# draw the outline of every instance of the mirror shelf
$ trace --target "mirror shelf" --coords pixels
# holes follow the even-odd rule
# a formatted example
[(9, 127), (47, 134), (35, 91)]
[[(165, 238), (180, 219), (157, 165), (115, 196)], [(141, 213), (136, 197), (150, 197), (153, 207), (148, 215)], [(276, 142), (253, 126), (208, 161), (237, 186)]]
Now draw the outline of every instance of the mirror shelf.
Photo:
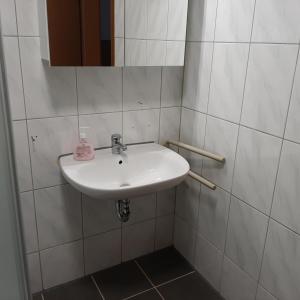
[(42, 58), (51, 66), (114, 66), (118, 67), (129, 66), (184, 66), (187, 20), (188, 0), (63, 0), (39, 0), (39, 18)]

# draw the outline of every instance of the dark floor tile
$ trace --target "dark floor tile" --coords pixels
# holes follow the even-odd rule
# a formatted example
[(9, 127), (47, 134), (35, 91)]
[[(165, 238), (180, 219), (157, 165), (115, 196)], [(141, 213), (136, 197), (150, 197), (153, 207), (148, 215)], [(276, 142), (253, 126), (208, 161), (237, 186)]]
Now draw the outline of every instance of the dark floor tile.
[(190, 265), (178, 252), (174, 247), (170, 247), (140, 258), (137, 260), (140, 265), (145, 272), (149, 277), (154, 284), (157, 285), (163, 283), (181, 276), (193, 271), (193, 269)]
[(190, 300), (201, 300), (199, 299), (208, 300), (224, 300), (198, 273), (194, 273), (186, 276), (171, 282), (158, 288), (163, 297), (167, 300), (183, 300), (181, 299)]
[(153, 289), (149, 291), (141, 294), (137, 296), (130, 298), (130, 300), (160, 300), (162, 299), (159, 295), (155, 289)]
[(117, 300), (125, 298), (146, 290), (152, 287), (146, 278), (134, 262), (128, 262), (117, 266), (97, 273), (93, 275), (98, 285), (106, 300)]
[(42, 300), (42, 298), (41, 293), (37, 293), (37, 294), (32, 295), (32, 300)]
[(101, 296), (91, 278), (86, 277), (58, 287), (52, 288), (44, 292), (43, 293), (45, 300), (102, 300)]

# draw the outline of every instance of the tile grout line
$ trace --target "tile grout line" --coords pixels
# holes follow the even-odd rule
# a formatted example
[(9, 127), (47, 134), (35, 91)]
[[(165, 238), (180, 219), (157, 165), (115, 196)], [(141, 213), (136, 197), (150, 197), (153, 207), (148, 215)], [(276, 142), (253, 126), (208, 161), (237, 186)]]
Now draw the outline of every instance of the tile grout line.
[[(30, 171), (32, 191), (33, 201), (34, 215), (35, 221), (34, 219), (36, 233), (37, 243), (37, 251), (35, 252), (38, 256), (38, 271), (40, 278), (42, 291), (44, 287), (44, 282), (41, 257), (40, 242), (38, 226), (36, 206), (36, 197), (34, 189), (34, 181), (32, 161), (32, 151), (30, 145), (29, 133), (28, 116), (26, 101), (26, 96), (24, 82), (23, 66), (22, 62), (21, 47), (19, 31), (19, 26), (16, 1), (14, 0), (14, 5), (16, 20), (17, 35), (16, 36), (18, 49), (19, 59), (19, 63), (21, 76), (22, 90), (24, 110), (24, 115), (25, 119), (24, 119), (26, 126), (26, 137), (28, 149), (29, 159)], [(28, 263), (27, 260), (28, 260), (27, 253), (25, 253), (26, 257), (26, 263)], [(43, 300), (44, 298), (43, 294), (41, 294)], [(20, 196), (21, 194), (20, 190), (19, 192)]]
[[(209, 101), (210, 103), (212, 84), (213, 70), (215, 55), (215, 40), (217, 24), (217, 19), (219, 4), (219, 0), (217, 0), (215, 15), (214, 26), (214, 40), (212, 44), (212, 49), (210, 66), (209, 79), (208, 95), (206, 96), (208, 97), (206, 105), (206, 110), (204, 114), (203, 113), (205, 120), (204, 131), (203, 144), (200, 146), (204, 149), (205, 149), (207, 132), (208, 121)], [(200, 214), (200, 204), (202, 192), (202, 185), (201, 182), (199, 186), (198, 201), (198, 205), (196, 222), (195, 227), (195, 238), (193, 248), (192, 259), (193, 265), (195, 265), (197, 248), (198, 236), (199, 231), (198, 227)], [(204, 159), (200, 158), (201, 160), (201, 169), (200, 174), (203, 175), (204, 163)]]
[[(178, 42), (197, 43), (213, 43), (232, 44), (232, 43), (239, 44), (246, 44), (250, 42), (245, 41), (241, 41), (219, 40), (214, 41), (210, 40), (190, 40), (186, 39), (188, 40), (170, 40), (168, 41)], [(274, 45), (297, 45), (300, 43), (296, 41), (292, 42), (285, 42), (265, 41), (253, 41), (250, 43), (255, 44), (259, 44)], [(4, 34), (1, 36), (6, 37), (16, 37), (18, 36), (24, 38), (40, 38), (40, 35), (28, 35), (20, 34), (22, 35), (14, 34)], [(130, 40), (137, 40), (134, 38), (130, 38)], [(150, 40), (151, 42), (151, 39), (144, 39), (142, 40)], [(162, 41), (157, 39), (156, 39), (156, 41)], [(120, 37), (115, 37), (118, 38), (122, 38)]]
[[(163, 67), (160, 67), (160, 106), (159, 111), (158, 130), (158, 135), (157, 140), (159, 145), (161, 142), (161, 126), (162, 108), (162, 100), (163, 82)], [(155, 251), (157, 242), (157, 233), (158, 229), (157, 228), (158, 224), (157, 223), (158, 217), (157, 213), (158, 203), (158, 192), (156, 192), (155, 195), (156, 200), (155, 201), (155, 210), (154, 229), (154, 236), (153, 247), (153, 251)]]
[(105, 300), (105, 298), (100, 289), (96, 281), (93, 276), (92, 274), (90, 277), (96, 288), (97, 288), (98, 292), (103, 300)]
[(165, 298), (164, 298), (156, 287), (146, 273), (142, 268), (137, 261), (138, 260), (134, 260), (135, 263), (140, 270), (144, 275), (149, 282), (153, 287), (154, 288), (161, 298), (161, 299), (165, 300)]
[[(152, 288), (150, 288), (141, 292), (138, 293), (122, 299), (123, 300), (131, 299), (132, 298), (139, 295), (143, 294), (152, 290), (158, 291), (157, 290), (158, 287), (164, 286), (175, 281), (193, 274), (197, 272), (195, 270), (190, 272), (175, 278), (159, 284), (158, 285), (154, 285), (152, 282), (144, 272), (143, 273), (147, 279), (148, 279), (152, 286)], [(140, 269), (141, 271), (141, 266)]]
[(156, 285), (155, 287), (157, 288), (163, 286), (164, 286), (175, 281), (183, 278), (193, 274), (197, 272), (195, 270), (190, 272), (175, 278), (160, 284)]
[[(81, 237), (74, 240), (67, 241), (60, 244), (58, 244), (45, 248), (35, 251), (31, 251), (26, 253), (26, 255), (34, 254), (58, 247), (70, 244), (84, 240), (85, 240), (103, 235), (109, 233), (123, 229), (121, 227), (120, 225), (120, 227), (116, 227), (99, 233), (94, 234)], [(128, 225), (125, 227), (128, 227), (145, 223), (150, 221), (154, 221), (155, 219), (155, 217), (152, 218), (143, 220), (142, 220), (139, 222)], [(167, 214), (169, 215), (164, 215), (157, 218), (162, 218), (174, 216), (173, 214)], [(156, 251), (151, 252), (152, 253)]]
[[(82, 250), (83, 266), (82, 264), (83, 270), (83, 275), (86, 275), (86, 267), (85, 250), (85, 246), (84, 229), (84, 225), (83, 206), (83, 195), (84, 194), (80, 193), (80, 207), (81, 221), (81, 225), (82, 245)], [(78, 86), (79, 80), (78, 71), (78, 67), (74, 67), (75, 80), (76, 100), (77, 120), (77, 136), (78, 142), (80, 139), (80, 130), (81, 124), (80, 119), (80, 115), (79, 110), (80, 112), (79, 105), (79, 90)]]
[[(284, 144), (284, 137), (286, 133), (286, 131), (291, 104), (292, 100), (295, 81), (297, 71), (297, 67), (299, 59), (299, 55), (300, 47), (298, 44), (298, 50), (295, 64), (295, 68), (293, 78), (290, 94), (289, 103), (286, 115), (285, 121), (285, 125), (283, 134), (283, 138), (281, 142), (280, 154), (279, 155), (275, 179), (271, 203), (267, 225), (263, 248), (260, 265), (257, 281), (258, 283), (256, 291), (256, 295), (257, 297), (258, 290), (263, 268), (263, 263), (265, 256), (266, 252), (267, 242), (270, 230), (270, 225), (271, 221), (275, 221), (279, 224), (283, 225), (284, 227), (289, 229), (288, 227), (280, 222), (275, 220), (272, 216), (272, 211), (273, 207), (276, 188), (278, 181), (280, 166), (282, 160), (282, 156)], [(264, 287), (269, 293), (270, 293), (269, 290)], [(290, 229), (291, 231), (295, 233), (294, 230)]]
[(228, 241), (228, 234), (230, 219), (230, 215), (232, 203), (232, 199), (233, 195), (232, 196), (234, 181), (234, 179), (236, 168), (237, 159), (239, 142), (240, 138), (241, 128), (241, 123), (243, 110), (245, 99), (245, 94), (249, 69), (252, 36), (253, 32), (255, 15), (256, 9), (256, 0), (254, 2), (251, 29), (249, 41), (248, 46), (248, 50), (246, 68), (243, 87), (243, 91), (242, 102), (240, 112), (239, 121), (237, 125), (238, 127), (237, 137), (234, 156), (234, 160), (231, 180), (230, 195), (229, 203), (228, 212), (226, 223), (225, 239), (224, 246), (222, 253), (222, 261), (218, 286), (220, 294), (222, 294), (222, 286), (223, 278), (224, 266), (226, 255), (226, 248)]
[(155, 288), (153, 287), (148, 289), (147, 289), (143, 291), (130, 296), (125, 298), (122, 298), (122, 300), (124, 300), (131, 299), (135, 297), (146, 293), (150, 291), (155, 290)]
[[(263, 134), (268, 135), (275, 138), (287, 141), (300, 145), (300, 141), (297, 141), (277, 135), (252, 127), (249, 126), (242, 123), (238, 123), (221, 117), (207, 113), (207, 117), (208, 116), (212, 118), (226, 122), (237, 126), (243, 127), (247, 129), (252, 130), (259, 133)], [(199, 113), (203, 115), (206, 115), (206, 113), (195, 109), (193, 108), (183, 106), (184, 109), (192, 111)]]

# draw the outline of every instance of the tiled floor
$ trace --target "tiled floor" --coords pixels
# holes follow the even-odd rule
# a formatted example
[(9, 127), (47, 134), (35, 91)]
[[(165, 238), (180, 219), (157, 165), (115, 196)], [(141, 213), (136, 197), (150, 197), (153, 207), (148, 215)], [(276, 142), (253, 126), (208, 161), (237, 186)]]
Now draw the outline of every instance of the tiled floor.
[(168, 248), (137, 259), (94, 274), (91, 276), (54, 288), (45, 291), (41, 294), (34, 296), (33, 300), (119, 300), (123, 299), (140, 300), (159, 300), (163, 299), (168, 300), (198, 300), (202, 299), (209, 300), (221, 300), (222, 298), (189, 264), (174, 248)]

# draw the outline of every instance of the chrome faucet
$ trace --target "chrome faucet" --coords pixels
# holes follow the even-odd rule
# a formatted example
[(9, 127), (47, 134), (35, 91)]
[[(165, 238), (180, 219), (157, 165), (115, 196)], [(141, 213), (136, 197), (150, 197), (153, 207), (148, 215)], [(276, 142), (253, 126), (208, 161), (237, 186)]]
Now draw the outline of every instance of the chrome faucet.
[(126, 151), (128, 147), (120, 142), (122, 137), (120, 134), (114, 134), (111, 136), (112, 148), (112, 153), (115, 154), (119, 154), (123, 151)]

